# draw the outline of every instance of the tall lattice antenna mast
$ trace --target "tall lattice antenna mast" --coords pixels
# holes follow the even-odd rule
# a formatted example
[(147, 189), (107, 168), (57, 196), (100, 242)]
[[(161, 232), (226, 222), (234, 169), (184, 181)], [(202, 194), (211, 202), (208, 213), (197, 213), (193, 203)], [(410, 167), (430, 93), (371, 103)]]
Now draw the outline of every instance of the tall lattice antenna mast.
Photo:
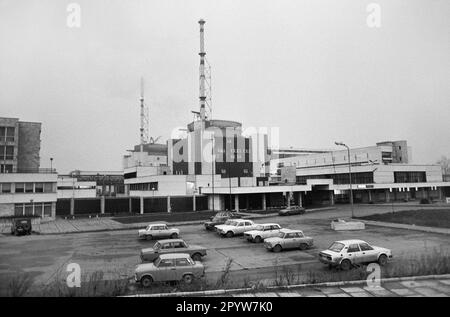
[[(200, 64), (199, 71), (200, 75), (199, 80), (199, 91), (200, 113), (200, 119), (204, 120), (207, 118), (211, 119), (212, 115), (211, 89), (211, 67), (206, 59), (206, 55), (204, 41), (204, 27), (205, 21), (201, 19), (198, 23), (199, 23), (200, 27), (200, 53), (199, 51), (200, 59)], [(207, 105), (208, 109), (205, 109)]]
[(144, 97), (144, 80), (145, 79), (141, 78), (140, 102), (140, 151), (143, 152), (143, 145), (148, 142), (149, 130), (148, 123), (149, 125), (148, 110), (145, 106)]

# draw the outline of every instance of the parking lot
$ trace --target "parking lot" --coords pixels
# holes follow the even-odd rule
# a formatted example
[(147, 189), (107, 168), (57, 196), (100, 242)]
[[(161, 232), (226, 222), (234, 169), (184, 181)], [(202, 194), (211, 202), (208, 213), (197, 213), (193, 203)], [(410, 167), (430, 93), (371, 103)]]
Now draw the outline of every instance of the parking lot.
[[(206, 268), (206, 278), (213, 280), (219, 276), (229, 259), (233, 259), (230, 269), (232, 279), (240, 280), (245, 277), (251, 280), (261, 280), (273, 278), (275, 267), (301, 265), (303, 269), (326, 270), (328, 269), (317, 261), (317, 255), (319, 251), (328, 247), (333, 241), (354, 238), (360, 238), (372, 244), (392, 249), (395, 259), (423, 254), (437, 249), (449, 251), (449, 235), (427, 233), (416, 231), (369, 226), (363, 231), (336, 232), (330, 229), (330, 222), (336, 215), (335, 211), (288, 217), (272, 217), (254, 221), (259, 223), (270, 222), (278, 223), (283, 227), (303, 230), (306, 235), (314, 238), (314, 247), (305, 251), (294, 250), (278, 253), (268, 252), (263, 245), (248, 242), (241, 237), (221, 238), (216, 233), (207, 231), (200, 225), (188, 225), (179, 227), (181, 232), (180, 237), (189, 243), (207, 247), (207, 255), (203, 262)], [(57, 235), (37, 235), (17, 237), (3, 235), (0, 239), (0, 285), (6, 285), (8, 279), (20, 272), (27, 272), (33, 275), (35, 283), (47, 283), (56, 278), (64, 280), (68, 274), (65, 270), (68, 263), (79, 263), (83, 275), (97, 271), (103, 271), (105, 279), (119, 279), (132, 277), (136, 265), (140, 263), (139, 254), (140, 249), (152, 246), (154, 241), (137, 240), (137, 230), (116, 231)]]

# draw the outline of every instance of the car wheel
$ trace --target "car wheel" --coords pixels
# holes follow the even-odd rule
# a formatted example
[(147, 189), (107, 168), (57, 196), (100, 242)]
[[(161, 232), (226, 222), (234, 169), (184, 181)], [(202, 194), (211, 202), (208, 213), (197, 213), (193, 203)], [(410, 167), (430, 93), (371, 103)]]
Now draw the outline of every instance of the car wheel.
[(178, 234), (176, 233), (172, 233), (170, 237), (171, 239), (175, 239), (178, 238)]
[(351, 262), (348, 260), (346, 259), (342, 261), (340, 265), (340, 268), (345, 271), (349, 270), (351, 267)]
[(307, 244), (303, 243), (301, 245), (300, 243), (299, 249), (303, 251), (307, 249), (308, 245), (307, 247)]
[(258, 237), (255, 237), (255, 242), (257, 243), (261, 243), (262, 242), (262, 238), (260, 236), (256, 236)]
[(202, 259), (202, 258), (201, 254), (197, 253), (195, 253), (192, 257), (193, 260), (196, 261), (201, 261)]
[(277, 253), (282, 251), (282, 249), (281, 245), (276, 245), (273, 249), (274, 252), (278, 252)]
[(153, 281), (152, 277), (148, 276), (144, 276), (141, 280), (141, 282), (142, 286), (146, 288), (150, 286), (153, 282)]
[(232, 231), (228, 231), (226, 234), (226, 237), (230, 238), (234, 236), (234, 233)]
[(387, 261), (387, 256), (384, 254), (383, 254), (379, 256), (378, 261), (379, 265), (382, 266), (386, 265)]
[(193, 276), (190, 274), (185, 274), (187, 275), (183, 276), (183, 282), (186, 284), (191, 284), (193, 280)]
[(152, 235), (146, 235), (145, 239), (146, 237), (146, 240), (152, 240)]

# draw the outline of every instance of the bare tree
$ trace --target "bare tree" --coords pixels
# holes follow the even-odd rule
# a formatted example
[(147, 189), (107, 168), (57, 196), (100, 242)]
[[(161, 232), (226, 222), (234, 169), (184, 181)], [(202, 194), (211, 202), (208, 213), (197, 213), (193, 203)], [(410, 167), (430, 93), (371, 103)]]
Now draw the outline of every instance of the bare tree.
[(446, 175), (450, 175), (450, 159), (445, 156), (441, 156), (441, 158), (438, 162), (437, 160), (437, 164), (441, 165), (443, 174)]

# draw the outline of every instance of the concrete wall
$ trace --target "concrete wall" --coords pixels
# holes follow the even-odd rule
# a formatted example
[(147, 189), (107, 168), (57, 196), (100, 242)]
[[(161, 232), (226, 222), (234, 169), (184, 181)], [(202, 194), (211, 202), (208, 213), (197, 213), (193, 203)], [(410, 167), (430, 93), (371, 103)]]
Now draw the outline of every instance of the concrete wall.
[(0, 217), (9, 216), (15, 215), (14, 214), (14, 204), (12, 203), (0, 203)]
[(40, 145), (41, 123), (27, 122), (19, 122), (19, 131), (18, 154), (18, 164), (17, 166), (18, 170), (29, 170), (38, 169), (40, 166), (40, 158), (39, 154), (40, 150)]

